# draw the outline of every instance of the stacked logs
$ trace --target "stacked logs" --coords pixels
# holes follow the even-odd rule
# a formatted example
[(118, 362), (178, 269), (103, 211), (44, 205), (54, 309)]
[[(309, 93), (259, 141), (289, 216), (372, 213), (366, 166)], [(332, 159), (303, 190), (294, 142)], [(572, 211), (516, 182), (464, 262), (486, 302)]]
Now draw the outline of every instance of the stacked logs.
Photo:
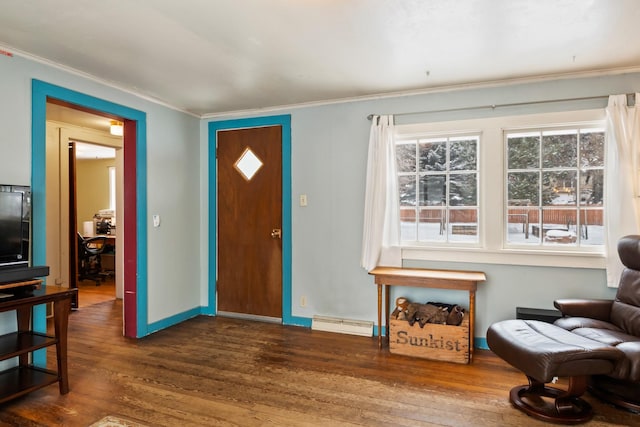
[(465, 309), (458, 305), (435, 302), (428, 302), (424, 304), (410, 302), (407, 298), (401, 297), (396, 299), (396, 305), (394, 310), (391, 314), (391, 318), (398, 320), (406, 320), (411, 327), (417, 321), (421, 328), (427, 323), (444, 324), (457, 326), (461, 324), (465, 314)]

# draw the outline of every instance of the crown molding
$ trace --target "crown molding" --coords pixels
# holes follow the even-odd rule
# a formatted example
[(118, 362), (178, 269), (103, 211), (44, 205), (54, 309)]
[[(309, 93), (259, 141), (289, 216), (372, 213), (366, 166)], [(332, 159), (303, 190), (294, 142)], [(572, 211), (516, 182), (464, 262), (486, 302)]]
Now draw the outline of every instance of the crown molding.
[(414, 90), (389, 92), (355, 97), (338, 98), (320, 101), (315, 101), (252, 109), (239, 110), (226, 112), (204, 114), (200, 117), (204, 119), (262, 114), (276, 112), (283, 110), (314, 107), (345, 103), (360, 102), (393, 98), (418, 96), (428, 94), (508, 86), (549, 81), (617, 75), (635, 73), (640, 73), (640, 66), (636, 67), (628, 67), (585, 71), (579, 72), (561, 73), (506, 79), (489, 80), (485, 81), (438, 86)]
[(49, 66), (74, 75), (126, 93), (161, 106), (184, 113), (197, 118), (201, 118), (200, 116), (184, 109), (168, 103), (159, 99), (125, 87), (114, 82), (106, 80), (68, 66), (41, 57), (4, 44), (0, 43), (0, 51), (5, 52), (11, 56), (16, 56)]
[(337, 98), (319, 101), (313, 101), (264, 107), (260, 108), (227, 111), (223, 112), (207, 113), (199, 115), (159, 99), (125, 87), (114, 82), (106, 80), (76, 69), (0, 43), (0, 50), (9, 56), (19, 56), (95, 82), (129, 94), (158, 105), (201, 119), (210, 119), (224, 117), (259, 115), (285, 110), (349, 103), (404, 97), (409, 97), (437, 93), (525, 84), (542, 82), (554, 80), (562, 80), (636, 73), (640, 72), (640, 66), (615, 68), (563, 73), (554, 73), (543, 75), (492, 80), (437, 86), (422, 89), (387, 92), (353, 97)]

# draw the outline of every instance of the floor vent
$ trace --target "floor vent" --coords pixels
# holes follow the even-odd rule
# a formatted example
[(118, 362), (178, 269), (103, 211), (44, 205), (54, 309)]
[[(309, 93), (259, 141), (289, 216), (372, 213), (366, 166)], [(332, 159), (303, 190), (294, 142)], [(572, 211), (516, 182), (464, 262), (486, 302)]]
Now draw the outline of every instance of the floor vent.
[(320, 316), (314, 316), (312, 320), (312, 329), (314, 330), (339, 333), (371, 337), (373, 334), (373, 322), (328, 317)]

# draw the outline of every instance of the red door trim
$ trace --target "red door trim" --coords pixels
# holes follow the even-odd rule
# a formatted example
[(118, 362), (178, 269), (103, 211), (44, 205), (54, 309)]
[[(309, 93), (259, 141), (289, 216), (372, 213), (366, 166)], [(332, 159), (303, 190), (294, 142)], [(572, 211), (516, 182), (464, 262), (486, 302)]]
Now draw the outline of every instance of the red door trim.
[(123, 246), (124, 254), (124, 263), (123, 310), (124, 336), (133, 338), (137, 338), (137, 241), (136, 224), (137, 212), (136, 151), (136, 140), (137, 122), (133, 120), (125, 120), (123, 137), (124, 153), (123, 169), (124, 183), (124, 233), (125, 237)]

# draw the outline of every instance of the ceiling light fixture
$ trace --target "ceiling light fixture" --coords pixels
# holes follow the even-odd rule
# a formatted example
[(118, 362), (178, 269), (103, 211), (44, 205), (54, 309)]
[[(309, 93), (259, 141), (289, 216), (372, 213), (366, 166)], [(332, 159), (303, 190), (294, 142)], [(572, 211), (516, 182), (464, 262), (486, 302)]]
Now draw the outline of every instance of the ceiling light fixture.
[(110, 134), (116, 136), (123, 136), (123, 123), (115, 120), (111, 120), (110, 125)]

